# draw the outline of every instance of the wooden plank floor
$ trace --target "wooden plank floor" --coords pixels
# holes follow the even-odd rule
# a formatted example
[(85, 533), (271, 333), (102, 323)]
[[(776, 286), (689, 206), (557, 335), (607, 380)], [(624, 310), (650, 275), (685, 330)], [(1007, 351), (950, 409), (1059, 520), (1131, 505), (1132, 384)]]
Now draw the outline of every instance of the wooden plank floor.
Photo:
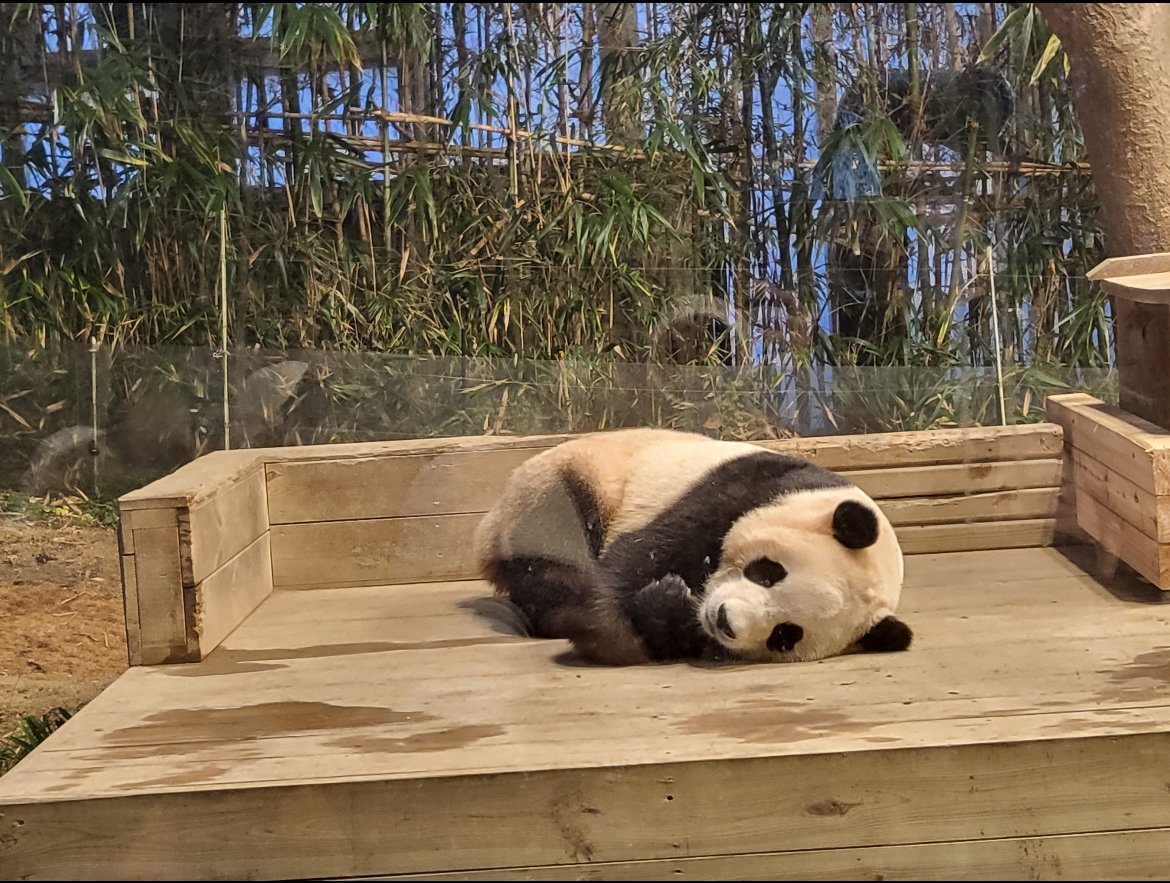
[(471, 608), (487, 591), (480, 582), (275, 592), (204, 663), (131, 669), (0, 782), (0, 877), (333, 877), (451, 872), (551, 878), (898, 876), (1164, 876), (1170, 840), (1170, 598), (1131, 575), (1113, 575), (1087, 546), (911, 556), (900, 614), (917, 632), (911, 651), (781, 666), (672, 665), (603, 670), (573, 664), (564, 642), (521, 639)]

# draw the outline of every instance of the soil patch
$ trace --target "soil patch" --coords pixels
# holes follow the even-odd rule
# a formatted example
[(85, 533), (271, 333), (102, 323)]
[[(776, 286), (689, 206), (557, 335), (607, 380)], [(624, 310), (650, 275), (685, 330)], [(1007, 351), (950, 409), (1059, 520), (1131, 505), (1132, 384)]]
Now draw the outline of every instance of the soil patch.
[(59, 705), (75, 713), (128, 667), (116, 532), (109, 528), (43, 521), (26, 521), (17, 516), (0, 513), (0, 735), (10, 733), (24, 714), (42, 714)]

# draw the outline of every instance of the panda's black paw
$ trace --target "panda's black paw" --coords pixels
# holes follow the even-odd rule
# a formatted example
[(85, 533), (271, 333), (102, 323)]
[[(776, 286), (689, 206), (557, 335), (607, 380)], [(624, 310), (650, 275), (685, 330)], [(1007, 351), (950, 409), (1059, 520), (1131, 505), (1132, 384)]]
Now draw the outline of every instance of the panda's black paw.
[(706, 650), (709, 639), (700, 626), (697, 614), (697, 602), (687, 584), (681, 577), (671, 574), (650, 583), (635, 592), (627, 601), (626, 612), (634, 628), (642, 638), (652, 658), (659, 661), (696, 658)]

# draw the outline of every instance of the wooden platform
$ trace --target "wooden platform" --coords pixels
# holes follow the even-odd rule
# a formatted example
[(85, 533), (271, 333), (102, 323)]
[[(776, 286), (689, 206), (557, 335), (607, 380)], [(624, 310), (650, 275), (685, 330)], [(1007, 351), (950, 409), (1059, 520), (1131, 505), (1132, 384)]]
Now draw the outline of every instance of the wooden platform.
[(849, 656), (807, 665), (712, 668), (673, 664), (611, 671), (568, 664), (563, 643), (515, 638), (464, 604), (486, 592), (478, 582), (277, 592), (201, 664), (133, 668), (0, 783), (0, 877), (271, 878), (461, 872), (458, 876), (614, 879), (744, 877), (1140, 877), (1166, 873), (1170, 822), (1170, 598), (1132, 576), (1107, 576), (1088, 547), (912, 555), (901, 612), (917, 631), (916, 645), (905, 654)]
[(887, 511), (908, 554), (906, 586), (899, 612), (917, 635), (905, 654), (847, 656), (810, 664), (709, 667), (682, 664), (607, 670), (576, 664), (563, 642), (520, 638), (482, 603), (488, 591), (469, 568), (470, 534), (516, 464), (565, 438), (437, 440), (212, 454), (123, 499), (121, 534), (132, 668), (0, 781), (0, 878), (317, 878), (392, 877), (584, 879), (710, 878), (1146, 878), (1170, 875), (1170, 598), (1126, 568), (1085, 542), (1070, 514), (1074, 467), (1060, 426), (1040, 426), (770, 442), (853, 476)]

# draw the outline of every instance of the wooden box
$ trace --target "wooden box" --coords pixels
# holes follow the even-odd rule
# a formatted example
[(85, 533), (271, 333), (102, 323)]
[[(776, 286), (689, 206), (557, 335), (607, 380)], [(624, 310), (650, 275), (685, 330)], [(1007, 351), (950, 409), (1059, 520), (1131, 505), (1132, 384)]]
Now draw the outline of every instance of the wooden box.
[(1048, 397), (1048, 419), (1064, 428), (1065, 454), (1075, 491), (1077, 524), (1093, 539), (1163, 590), (1170, 589), (1170, 432), (1090, 396), (1080, 393)]

